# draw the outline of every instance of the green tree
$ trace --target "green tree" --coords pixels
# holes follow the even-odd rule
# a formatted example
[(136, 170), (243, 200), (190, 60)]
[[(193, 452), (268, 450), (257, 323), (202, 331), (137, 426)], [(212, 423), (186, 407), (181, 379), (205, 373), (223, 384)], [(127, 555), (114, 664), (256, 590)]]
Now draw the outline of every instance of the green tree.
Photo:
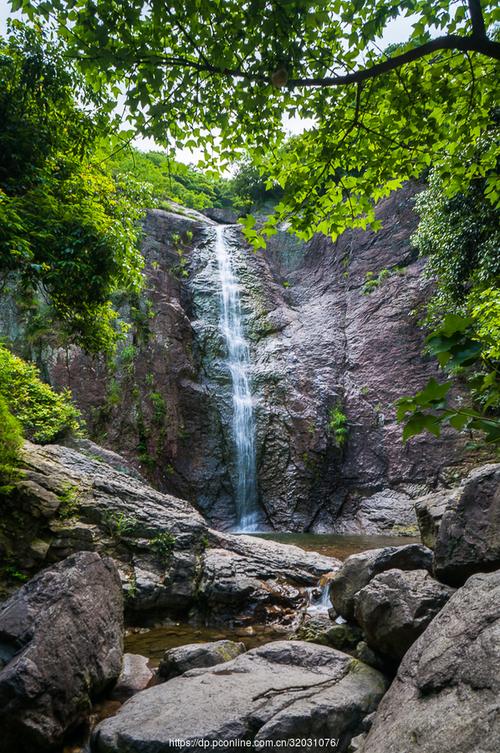
[[(131, 147), (118, 150), (106, 162), (114, 176), (128, 175), (136, 180), (149, 183), (154, 199), (159, 200), (159, 206), (168, 206), (168, 201), (171, 200), (195, 209), (203, 209), (209, 207), (220, 207), (230, 205), (231, 201), (229, 194), (230, 186), (227, 180), (206, 174), (200, 170), (172, 159), (165, 153), (158, 151), (141, 152)], [(103, 158), (106, 159), (106, 149), (102, 148)]]
[(0, 40), (0, 200), (0, 275), (1, 283), (50, 306), (45, 318), (58, 324), (61, 339), (79, 344), (91, 351), (110, 350), (120, 335), (110, 298), (115, 289), (139, 290), (141, 283), (142, 258), (138, 250), (139, 219), (148, 196), (141, 185), (122, 178), (113, 179), (96, 162), (97, 144), (109, 131), (106, 118), (95, 113), (102, 105), (102, 98), (95, 95), (76, 75), (58, 47), (50, 44), (42, 33), (15, 23), (8, 40)]
[[(496, 41), (494, 27), (499, 12), (493, 0), (404, 0), (398, 4), (374, 0), (295, 0), (261, 3), (250, 0), (190, 0), (174, 4), (141, 0), (118, 3), (108, 0), (13, 0), (12, 6), (54, 26), (94, 89), (122, 89), (134, 128), (173, 147), (201, 147), (209, 160), (214, 149), (220, 159), (231, 161), (247, 151), (259, 169), (284, 188), (284, 196), (267, 226), (252, 239), (262, 246), (264, 237), (275, 232), (277, 219), (289, 219), (291, 230), (308, 239), (316, 230), (336, 236), (347, 226), (377, 228), (373, 203), (431, 165), (448, 176), (447, 192), (456, 193), (495, 166), (496, 147), (478, 152), (475, 145), (494, 124), (500, 44)], [(398, 46), (380, 50), (380, 39), (390, 23), (404, 16), (412, 18), (410, 39)], [(280, 148), (285, 138), (284, 115), (310, 118), (313, 125), (285, 151)], [(493, 175), (488, 178), (488, 199), (498, 201), (498, 183)]]
[(447, 424), (458, 430), (477, 429), (483, 431), (490, 442), (500, 441), (500, 257), (500, 214), (486, 198), (487, 179), (474, 180), (466, 192), (448, 198), (442, 177), (434, 170), (430, 176), (428, 188), (418, 198), (417, 207), (421, 220), (413, 239), (423, 256), (427, 258), (426, 272), (435, 280), (435, 292), (428, 305), (424, 324), (430, 331), (426, 341), (428, 351), (436, 357), (443, 370), (469, 389), (470, 399), (466, 400), (452, 389), (452, 379), (439, 384), (434, 378), (416, 395), (398, 400), (398, 418), (405, 422), (404, 439), (426, 430), (439, 436), (443, 425)]

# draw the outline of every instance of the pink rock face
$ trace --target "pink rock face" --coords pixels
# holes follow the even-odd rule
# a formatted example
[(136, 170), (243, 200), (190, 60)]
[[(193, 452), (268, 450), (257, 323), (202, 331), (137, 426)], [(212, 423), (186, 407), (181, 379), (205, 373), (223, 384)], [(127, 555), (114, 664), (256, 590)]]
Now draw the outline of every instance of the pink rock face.
[[(397, 397), (419, 390), (436, 371), (435, 362), (422, 355), (423, 334), (416, 324), (432, 286), (422, 275), (424, 264), (409, 241), (418, 221), (413, 208), (418, 187), (408, 185), (379, 204), (378, 214), (384, 225), (380, 232), (346, 232), (335, 242), (318, 235), (305, 247), (283, 232), (273, 239), (265, 253), (240, 252), (238, 271), (247, 338), (251, 341), (252, 382), (257, 430), (256, 442), (260, 501), (270, 525), (281, 530), (329, 530), (360, 533), (391, 533), (414, 525), (413, 499), (433, 488), (445, 467), (463, 461), (463, 442), (454, 431), (438, 439), (424, 434), (403, 445), (393, 406)], [(76, 350), (54, 353), (47, 366), (52, 381), (57, 387), (69, 386), (87, 420), (92, 439), (122, 454), (160, 489), (195, 502), (218, 528), (229, 528), (234, 521), (233, 482), (231, 478), (230, 397), (221, 363), (224, 348), (212, 309), (218, 305), (216, 281), (211, 266), (210, 236), (212, 221), (194, 213), (184, 215), (152, 210), (145, 219), (143, 248), (146, 261), (146, 285), (139, 305), (124, 304), (123, 315), (133, 325), (126, 345), (113, 368)], [(346, 416), (347, 439), (341, 448), (329, 423), (330, 410), (337, 405)]]

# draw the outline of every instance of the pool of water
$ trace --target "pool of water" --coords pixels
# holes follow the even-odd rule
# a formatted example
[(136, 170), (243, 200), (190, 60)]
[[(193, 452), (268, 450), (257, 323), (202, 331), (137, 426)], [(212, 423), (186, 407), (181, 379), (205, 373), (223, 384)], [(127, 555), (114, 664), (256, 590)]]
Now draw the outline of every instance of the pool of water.
[(274, 626), (257, 626), (237, 628), (223, 627), (218, 628), (196, 627), (183, 623), (174, 624), (150, 629), (131, 629), (125, 637), (125, 652), (141, 654), (148, 657), (152, 666), (157, 666), (166, 650), (187, 644), (221, 640), (226, 639), (243, 642), (247, 650), (274, 640), (285, 639), (288, 635), (288, 630)]
[[(131, 629), (125, 637), (125, 651), (147, 656), (153, 666), (157, 666), (166, 650), (182, 645), (227, 639), (243, 642), (247, 650), (271, 641), (286, 638), (289, 632), (283, 627), (257, 625), (239, 628), (223, 627), (216, 628), (196, 627), (182, 622), (149, 629)], [(352, 554), (365, 550), (421, 542), (418, 538), (402, 537), (291, 533), (254, 534), (278, 542), (295, 545), (307, 551), (315, 551), (323, 555), (343, 560)]]
[(352, 535), (297, 533), (274, 533), (256, 533), (258, 537), (282, 543), (295, 545), (307, 551), (315, 551), (323, 555), (343, 560), (353, 554), (371, 549), (393, 546), (400, 546), (413, 543), (420, 543), (420, 537)]

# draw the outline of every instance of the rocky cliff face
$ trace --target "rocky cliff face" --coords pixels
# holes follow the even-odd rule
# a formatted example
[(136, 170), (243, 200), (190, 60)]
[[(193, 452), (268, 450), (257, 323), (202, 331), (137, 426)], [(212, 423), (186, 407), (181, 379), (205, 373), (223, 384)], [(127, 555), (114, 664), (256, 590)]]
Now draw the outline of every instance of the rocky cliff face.
[[(453, 433), (438, 440), (426, 435), (403, 445), (392, 405), (397, 397), (420, 388), (436, 369), (422, 354), (422, 336), (417, 325), (420, 310), (429, 293), (430, 283), (422, 278), (423, 261), (418, 259), (408, 240), (417, 223), (413, 208), (414, 187), (406, 187), (379, 205), (383, 228), (379, 233), (347, 232), (334, 243), (320, 236), (305, 247), (281, 232), (263, 255), (244, 248), (238, 228), (227, 229), (233, 247), (247, 334), (251, 343), (257, 436), (257, 456), (260, 499), (269, 527), (284, 530), (399, 532), (414, 525), (412, 498), (459, 474), (465, 459), (461, 441)], [(214, 221), (188, 210), (178, 214), (152, 210), (143, 225), (147, 284), (140, 301), (122, 300), (122, 313), (132, 326), (126, 342), (113, 362), (88, 357), (76, 349), (65, 351), (44, 346), (41, 357), (49, 380), (58, 387), (69, 386), (87, 421), (91, 438), (124, 455), (162, 490), (194, 502), (217, 527), (230, 528), (234, 519), (234, 474), (230, 433), (231, 396), (229, 375), (224, 365), (224, 343), (218, 325), (218, 283), (213, 252)], [(24, 343), (21, 316), (3, 312), (4, 332), (20, 346)], [(338, 418), (346, 431), (345, 443), (339, 442)]]

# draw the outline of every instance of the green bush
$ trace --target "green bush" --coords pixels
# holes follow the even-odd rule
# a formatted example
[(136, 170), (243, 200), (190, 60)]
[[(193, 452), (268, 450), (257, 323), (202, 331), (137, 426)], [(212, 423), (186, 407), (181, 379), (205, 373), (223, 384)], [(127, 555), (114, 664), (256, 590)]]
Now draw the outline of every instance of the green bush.
[(344, 445), (348, 434), (347, 417), (338, 405), (331, 407), (328, 416), (328, 427), (330, 432), (333, 436), (337, 447), (342, 448)]
[(175, 546), (176, 538), (174, 535), (168, 532), (162, 532), (152, 539), (151, 540), (151, 546), (162, 562), (167, 563), (169, 560)]
[(3, 398), (9, 411), (15, 416), (26, 437), (40, 443), (52, 442), (69, 433), (78, 431), (80, 413), (71, 401), (71, 394), (68, 389), (58, 394), (40, 379), (38, 369), (32, 364), (26, 362), (9, 352), (4, 346), (0, 345), (0, 394)]
[(10, 482), (15, 478), (15, 469), (18, 463), (19, 455), (19, 451), (22, 445), (23, 439), (22, 431), (20, 423), (12, 414), (9, 409), (6, 401), (0, 393), (0, 491), (8, 491)]

